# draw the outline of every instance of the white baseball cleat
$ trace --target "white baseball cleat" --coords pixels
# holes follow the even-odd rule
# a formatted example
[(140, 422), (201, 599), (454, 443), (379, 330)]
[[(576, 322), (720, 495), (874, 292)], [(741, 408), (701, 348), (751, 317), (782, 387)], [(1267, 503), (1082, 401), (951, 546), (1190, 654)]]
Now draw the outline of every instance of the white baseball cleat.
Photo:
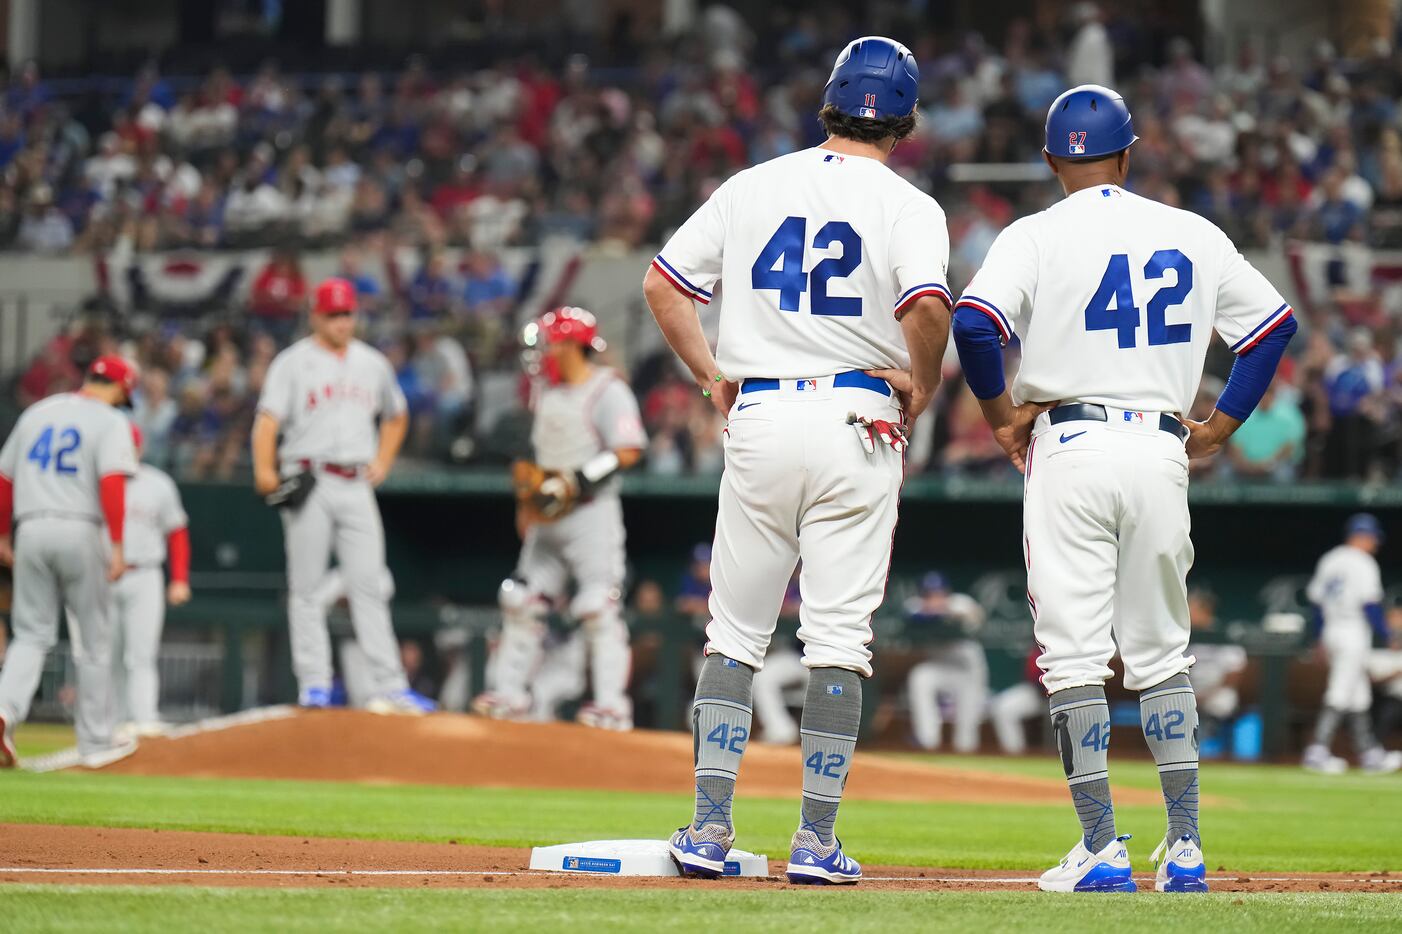
[(1342, 758), (1334, 755), (1325, 746), (1318, 744), (1313, 744), (1306, 748), (1302, 761), (1303, 767), (1307, 770), (1321, 774), (1330, 775), (1341, 775), (1348, 771), (1348, 762)]
[(80, 763), (84, 768), (93, 769), (100, 769), (122, 760), (132, 755), (138, 749), (138, 744), (133, 738), (122, 742), (115, 742), (110, 746), (93, 751), (81, 754)]
[(623, 732), (631, 731), (633, 727), (631, 704), (627, 708), (603, 706), (593, 703), (587, 703), (580, 707), (576, 715), (576, 721), (583, 725), (595, 728)]
[(1393, 750), (1388, 752), (1378, 745), (1362, 753), (1360, 764), (1363, 770), (1370, 773), (1391, 773), (1402, 769), (1402, 751)]
[(366, 704), (366, 711), (383, 715), (401, 715), (420, 716), (438, 711), (437, 703), (431, 699), (408, 688), (404, 688), (374, 698)]
[(493, 719), (524, 722), (532, 721), (532, 704), (528, 698), (518, 700), (494, 691), (488, 691), (475, 696), (470, 705), (472, 712)]
[(1208, 892), (1205, 870), (1205, 865), (1200, 847), (1186, 834), (1171, 843), (1166, 837), (1153, 853), (1150, 859), (1157, 869), (1155, 887), (1157, 892)]
[(1131, 835), (1122, 835), (1109, 843), (1096, 854), (1089, 853), (1082, 838), (1057, 866), (1043, 873), (1038, 882), (1039, 890), (1055, 892), (1135, 892), (1137, 888), (1132, 877), (1132, 869), (1124, 843)]
[(4, 717), (0, 717), (0, 768), (11, 768), (16, 766), (18, 759), (13, 740), (13, 728)]

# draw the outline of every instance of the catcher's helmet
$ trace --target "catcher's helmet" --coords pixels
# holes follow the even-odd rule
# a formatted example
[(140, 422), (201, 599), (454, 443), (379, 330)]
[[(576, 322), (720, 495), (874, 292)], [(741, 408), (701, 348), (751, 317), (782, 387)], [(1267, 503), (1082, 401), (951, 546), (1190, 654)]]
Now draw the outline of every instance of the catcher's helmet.
[(918, 95), (919, 71), (916, 61), (908, 48), (888, 38), (872, 36), (853, 40), (839, 55), (824, 91), (824, 105), (831, 104), (847, 116), (874, 119), (905, 116), (914, 110)]
[(1131, 116), (1122, 97), (1114, 90), (1098, 85), (1082, 85), (1062, 93), (1050, 106), (1045, 126), (1045, 151), (1051, 156), (1075, 160), (1106, 156), (1129, 148), (1138, 138), (1134, 132)]
[(606, 343), (598, 334), (598, 328), (595, 316), (586, 310), (571, 305), (550, 310), (536, 322), (536, 335), (531, 334), (532, 328), (528, 326), (524, 341), (529, 346), (540, 340), (547, 344), (574, 342), (585, 348), (600, 352), (606, 349)]

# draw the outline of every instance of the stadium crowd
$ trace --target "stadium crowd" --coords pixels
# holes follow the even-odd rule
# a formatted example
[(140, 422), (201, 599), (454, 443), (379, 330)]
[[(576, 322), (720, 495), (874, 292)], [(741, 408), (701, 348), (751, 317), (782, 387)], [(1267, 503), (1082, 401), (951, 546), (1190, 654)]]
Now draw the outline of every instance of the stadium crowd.
[[(368, 334), (394, 361), (416, 417), (409, 453), (426, 459), (493, 455), (497, 431), (473, 416), (479, 381), (512, 367), (522, 285), (501, 264), (500, 251), (565, 239), (613, 253), (657, 243), (727, 176), (749, 164), (822, 141), (815, 114), (827, 63), (852, 31), (851, 17), (833, 4), (756, 23), (721, 5), (707, 9), (695, 35), (598, 70), (579, 54), (549, 63), (529, 56), (443, 69), (414, 57), (397, 73), (291, 74), (272, 61), (245, 77), (218, 66), (199, 76), (167, 76), (149, 64), (115, 96), (60, 93), (30, 64), (13, 72), (0, 109), (0, 249), (58, 254), (274, 248), (236, 307), (135, 332), (84, 319), (44, 350), (17, 382), (21, 404), (72, 384), (84, 360), (119, 339), (133, 344), (146, 372), (138, 409), (152, 459), (192, 476), (229, 476), (243, 467), (251, 406), (270, 357), (294, 333), (310, 287), (297, 251), (336, 248), (367, 309)], [(1346, 478), (1379, 481), (1402, 476), (1402, 362), (1398, 350), (1402, 295), (1380, 272), (1402, 242), (1402, 56), (1385, 45), (1349, 59), (1322, 42), (1308, 60), (1264, 59), (1249, 45), (1211, 71), (1188, 41), (1156, 35), (1150, 24), (1079, 2), (1055, 36), (1013, 19), (999, 42), (881, 23), (910, 42), (922, 66), (921, 127), (895, 154), (892, 167), (938, 197), (950, 218), (952, 286), (964, 284), (1003, 225), (1055, 198), (1052, 184), (1034, 180), (1045, 107), (1065, 87), (1088, 81), (1118, 86), (1132, 106), (1138, 132), (1130, 183), (1139, 193), (1206, 214), (1244, 247), (1283, 252), (1297, 240), (1324, 246), (1319, 288), (1295, 282), (1302, 333), (1272, 394), (1224, 455), (1200, 471), (1245, 479)], [(719, 470), (718, 425), (692, 387), (655, 358), (634, 362), (632, 375), (655, 441), (645, 469), (666, 474)], [(913, 467), (948, 474), (1010, 472), (952, 363), (944, 397), (913, 448)], [(420, 250), (420, 268), (403, 278), (383, 258), (402, 246)], [(1201, 405), (1210, 406), (1231, 359), (1215, 351)], [(979, 184), (965, 181), (958, 168), (971, 162), (1014, 167)], [(1347, 274), (1361, 250), (1368, 275)]]

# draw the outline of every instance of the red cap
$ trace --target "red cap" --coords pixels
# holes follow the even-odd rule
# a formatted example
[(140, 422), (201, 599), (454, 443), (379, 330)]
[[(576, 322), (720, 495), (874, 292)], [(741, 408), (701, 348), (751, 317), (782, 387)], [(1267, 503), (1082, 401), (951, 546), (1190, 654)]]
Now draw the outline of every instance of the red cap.
[(139, 427), (135, 422), (131, 422), (131, 430), (133, 443), (135, 448), (139, 454), (143, 446), (143, 436)]
[(314, 314), (352, 313), (356, 311), (356, 293), (354, 285), (345, 278), (334, 277), (325, 280), (317, 286), (314, 297), (313, 310)]
[(598, 351), (606, 349), (606, 343), (598, 334), (597, 322), (594, 315), (588, 311), (578, 307), (566, 306), (549, 311), (540, 319), (539, 327), (547, 343), (555, 343), (567, 341)]
[(88, 370), (89, 375), (103, 378), (110, 382), (121, 386), (129, 399), (136, 387), (138, 376), (138, 369), (135, 364), (117, 355), (108, 354), (99, 357), (93, 361)]

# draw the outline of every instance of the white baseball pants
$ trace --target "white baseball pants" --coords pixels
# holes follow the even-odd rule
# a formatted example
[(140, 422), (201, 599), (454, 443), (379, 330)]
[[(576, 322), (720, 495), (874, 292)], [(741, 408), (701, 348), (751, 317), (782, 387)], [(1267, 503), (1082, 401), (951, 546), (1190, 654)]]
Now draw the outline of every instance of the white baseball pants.
[(878, 440), (874, 453), (867, 453), (848, 419), (849, 413), (896, 422), (901, 414), (894, 396), (855, 386), (835, 388), (833, 376), (807, 380), (766, 381), (775, 388), (749, 391), (748, 380), (730, 413), (725, 440), (725, 467), (721, 482), (713, 559), (707, 653), (718, 652), (761, 670), (793, 568), (802, 559), (799, 639), (804, 643), (804, 666), (846, 668), (870, 677), (871, 618), (883, 599), (903, 471), (903, 456)]
[(1048, 694), (1075, 686), (1103, 684), (1112, 674), (1108, 664), (1118, 646), (1125, 668), (1124, 687), (1137, 692), (1190, 669), (1194, 659), (1186, 654), (1189, 637), (1186, 576), (1193, 559), (1187, 498), (1188, 461), (1182, 440), (1159, 428), (1159, 413), (1137, 413), (1108, 409), (1107, 421), (1067, 421), (1053, 427), (1045, 412), (1035, 423), (1025, 479), (1024, 550), (1035, 637), (1043, 652), (1038, 660)]
[(907, 690), (913, 735), (922, 749), (933, 750), (940, 748), (943, 723), (940, 702), (943, 696), (953, 707), (953, 728), (952, 748), (958, 753), (969, 753), (977, 750), (988, 697), (988, 672), (986, 655), (982, 645), (975, 640), (967, 639), (933, 649), (927, 660), (915, 666), (908, 675)]
[(111, 638), (105, 533), (97, 523), (74, 519), (38, 518), (24, 520), (16, 531), (12, 618), (13, 636), (0, 671), (0, 714), (12, 726), (25, 721), (41, 678), (46, 654), (56, 645), (65, 607), (72, 613), (71, 633), (78, 677), (75, 723), (79, 751), (89, 753), (111, 746), (115, 719), (112, 701)]
[(344, 580), (354, 633), (368, 663), (368, 670), (375, 696), (390, 693), (408, 687), (390, 617), (383, 528), (373, 489), (366, 480), (341, 477), (321, 470), (311, 494), (298, 510), (282, 510), (289, 591), (289, 619), (293, 667), (300, 689), (330, 686), (333, 674), (332, 652), (321, 588), (327, 574), (333, 549)]
[(127, 721), (146, 724), (158, 722), (159, 677), (158, 672), (158, 656), (165, 614), (165, 580), (161, 566), (130, 568), (112, 587), (112, 614), (124, 683), (124, 716)]
[(1324, 700), (1324, 706), (1343, 712), (1365, 712), (1372, 706), (1372, 685), (1368, 668), (1372, 647), (1372, 633), (1366, 624), (1345, 622), (1326, 623), (1320, 638), (1330, 664)]

